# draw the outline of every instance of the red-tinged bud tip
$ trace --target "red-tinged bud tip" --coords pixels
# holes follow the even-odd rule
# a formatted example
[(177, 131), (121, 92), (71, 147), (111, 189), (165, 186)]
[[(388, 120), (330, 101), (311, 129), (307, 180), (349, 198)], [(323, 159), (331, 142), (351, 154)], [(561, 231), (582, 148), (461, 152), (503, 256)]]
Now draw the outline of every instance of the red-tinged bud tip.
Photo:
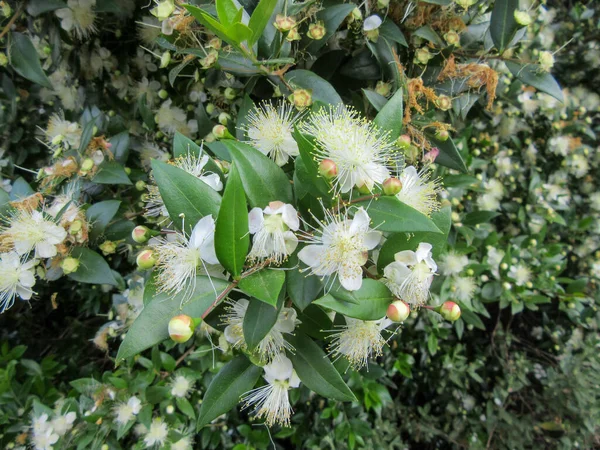
[(389, 319), (395, 322), (399, 322), (399, 323), (403, 322), (407, 319), (410, 314), (410, 307), (404, 302), (398, 299), (388, 306), (386, 314)]
[(440, 152), (439, 148), (435, 147), (432, 148), (432, 149), (423, 156), (423, 162), (426, 163), (433, 163), (436, 159), (438, 156)]
[(329, 159), (323, 159), (319, 165), (319, 174), (327, 179), (331, 179), (335, 177), (338, 173), (337, 166), (335, 162)]
[(442, 142), (445, 142), (449, 137), (449, 132), (446, 130), (438, 130), (435, 135), (436, 139)]
[(194, 334), (194, 323), (193, 319), (189, 316), (185, 315), (179, 315), (174, 317), (169, 321), (168, 328), (169, 336), (174, 342), (181, 343), (187, 342)]
[(135, 242), (139, 243), (143, 243), (147, 241), (149, 239), (150, 235), (150, 231), (147, 227), (140, 225), (141, 226), (136, 226), (132, 232), (132, 238)]
[(442, 317), (446, 320), (451, 321), (455, 321), (459, 319), (461, 315), (461, 310), (458, 304), (455, 303), (455, 302), (449, 301), (444, 302), (439, 308), (439, 312)]
[(387, 195), (392, 196), (397, 194), (401, 191), (402, 187), (402, 183), (399, 179), (392, 177), (384, 181), (383, 186), (383, 191), (385, 195)]
[(401, 148), (407, 148), (409, 147), (411, 143), (411, 139), (409, 135), (405, 134), (403, 135), (401, 135), (397, 140), (397, 145)]
[(139, 253), (136, 259), (137, 264), (140, 269), (145, 270), (152, 268), (156, 263), (156, 259), (152, 250), (147, 249)]

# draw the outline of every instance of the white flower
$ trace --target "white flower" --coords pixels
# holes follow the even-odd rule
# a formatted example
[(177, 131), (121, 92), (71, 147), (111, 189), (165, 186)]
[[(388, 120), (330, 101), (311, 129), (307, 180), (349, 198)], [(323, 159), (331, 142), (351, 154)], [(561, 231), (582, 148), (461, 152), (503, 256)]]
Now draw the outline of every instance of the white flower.
[(56, 11), (56, 15), (61, 19), (61, 27), (66, 31), (70, 31), (74, 30), (78, 38), (81, 39), (86, 38), (97, 31), (95, 24), (96, 14), (93, 9), (96, 4), (96, 0), (68, 0), (67, 4), (68, 8), (63, 8)]
[(377, 29), (381, 26), (382, 22), (382, 19), (377, 15), (372, 15), (370, 16), (364, 20), (363, 26), (363, 30), (366, 31), (372, 31)]
[(282, 101), (275, 107), (269, 103), (263, 103), (260, 107), (256, 107), (250, 111), (247, 117), (248, 125), (245, 130), (249, 139), (250, 144), (264, 154), (273, 159), (278, 166), (282, 166), (286, 164), (290, 158), (299, 155), (298, 145), (292, 136), (292, 132), (299, 117), (292, 104)]
[(201, 219), (195, 226), (189, 238), (181, 232), (175, 232), (173, 240), (162, 238), (157, 239), (152, 245), (156, 255), (158, 275), (156, 281), (160, 292), (167, 292), (173, 295), (185, 291), (185, 298), (193, 292), (199, 267), (203, 267), (205, 274), (207, 270), (206, 264), (216, 265), (220, 263), (215, 255), (214, 240), (215, 223), (212, 214)]
[(354, 187), (366, 186), (370, 190), (375, 185), (381, 185), (389, 176), (389, 171), (386, 165), (391, 158), (394, 147), (388, 138), (387, 134), (381, 131), (374, 125), (358, 117), (358, 113), (354, 110), (339, 106), (328, 109), (324, 108), (309, 117), (308, 121), (301, 125), (302, 131), (315, 137), (317, 144), (316, 153), (318, 160), (331, 159), (337, 166), (337, 175), (334, 181), (336, 192), (347, 193)]
[(291, 388), (297, 388), (300, 384), (300, 380), (296, 374), (291, 361), (281, 352), (271, 363), (263, 367), (265, 373), (264, 378), (268, 384), (250, 391), (244, 395), (242, 399), (245, 403), (245, 407), (254, 405), (254, 414), (257, 419), (265, 418), (265, 423), (269, 426), (276, 424), (286, 427), (290, 427), (290, 419), (293, 411), (289, 402), (288, 390)]
[(532, 274), (530, 269), (526, 265), (522, 264), (518, 264), (510, 267), (509, 272), (509, 276), (514, 279), (517, 286), (522, 286), (529, 282), (531, 279)]
[(511, 158), (504, 152), (500, 152), (497, 156), (495, 162), (497, 170), (500, 175), (508, 176), (511, 175), (513, 169), (512, 164)]
[(368, 251), (373, 249), (380, 243), (382, 232), (375, 231), (370, 228), (370, 219), (366, 211), (361, 207), (356, 212), (352, 220), (345, 215), (335, 216), (326, 210), (326, 220), (324, 224), (319, 221), (321, 228), (315, 235), (308, 238), (309, 242), (314, 242), (304, 247), (298, 254), (298, 258), (310, 267), (311, 274), (323, 277), (337, 275), (342, 287), (350, 291), (358, 290), (362, 285), (362, 266), (368, 261)]
[(121, 403), (115, 408), (116, 420), (117, 423), (124, 425), (133, 419), (133, 417), (139, 413), (141, 409), (141, 402), (136, 396), (132, 396), (126, 403)]
[(185, 436), (176, 442), (171, 444), (170, 450), (191, 450), (193, 449), (193, 445), (192, 438), (189, 436)]
[(477, 204), (480, 209), (486, 211), (497, 211), (500, 207), (500, 203), (499, 198), (489, 193), (485, 193), (477, 198)]
[(70, 148), (75, 149), (79, 148), (82, 131), (81, 127), (75, 122), (70, 122), (64, 119), (63, 115), (55, 113), (51, 116), (45, 131), (44, 131), (49, 145), (54, 146), (56, 141), (66, 142)]
[(209, 160), (209, 156), (202, 153), (202, 147), (200, 151), (201, 156), (197, 156), (190, 151), (184, 156), (180, 156), (174, 160), (174, 165), (192, 175), (207, 184), (216, 191), (220, 191), (223, 189), (223, 185), (218, 174), (208, 172), (204, 169)]
[(53, 450), (53, 445), (57, 442), (59, 438), (58, 434), (54, 433), (52, 428), (49, 428), (42, 432), (34, 434), (32, 438), (32, 443), (35, 449), (36, 450)]
[(440, 266), (442, 273), (447, 276), (452, 275), (456, 275), (460, 273), (469, 263), (469, 259), (466, 255), (462, 255), (453, 251), (449, 251), (445, 256)]
[(37, 210), (19, 209), (11, 219), (9, 227), (4, 229), (3, 231), (13, 245), (16, 252), (20, 255), (26, 255), (35, 250), (34, 258), (49, 258), (54, 257), (57, 253), (56, 245), (61, 244), (67, 236), (65, 229), (55, 224), (52, 220), (45, 218), (43, 213)]
[(550, 151), (557, 155), (562, 156), (566, 156), (569, 154), (571, 147), (571, 138), (567, 136), (559, 136), (553, 137), (548, 141), (548, 146)]
[(420, 243), (416, 251), (406, 250), (399, 252), (395, 254), (395, 261), (391, 263), (384, 268), (384, 281), (393, 294), (400, 299), (414, 306), (421, 306), (426, 303), (429, 293), (429, 288), (432, 282), (437, 266), (432, 257), (431, 253), (432, 245), (428, 243)]
[(357, 370), (367, 365), (369, 358), (380, 356), (384, 345), (388, 341), (382, 337), (381, 331), (390, 325), (392, 321), (386, 318), (375, 321), (366, 321), (345, 317), (346, 325), (341, 327), (341, 331), (337, 331), (332, 337), (332, 341), (330, 346), (330, 350), (335, 359), (342, 357), (346, 358), (354, 369)]
[(568, 170), (572, 174), (577, 178), (581, 178), (587, 174), (589, 170), (589, 164), (587, 159), (585, 156), (578, 154), (574, 154), (570, 156), (567, 162)]
[(155, 445), (161, 446), (165, 443), (168, 433), (168, 427), (166, 423), (160, 418), (154, 418), (151, 424), (149, 429), (146, 433), (144, 438), (144, 442), (148, 448)]
[(77, 416), (75, 412), (69, 412), (64, 415), (59, 415), (51, 421), (51, 425), (54, 431), (60, 436), (64, 435), (73, 427), (73, 423)]
[(167, 134), (172, 134), (178, 131), (183, 134), (188, 136), (197, 131), (197, 121), (187, 121), (187, 113), (182, 109), (172, 105), (172, 100), (170, 99), (162, 103), (155, 116), (157, 124), (160, 130)]
[(405, 168), (399, 178), (402, 183), (402, 187), (400, 191), (396, 196), (399, 200), (420, 212), (428, 216), (433, 212), (440, 208), (440, 204), (436, 197), (439, 190), (439, 185), (438, 180), (429, 180), (430, 173), (426, 168), (418, 172), (413, 165)]
[(600, 192), (595, 192), (590, 195), (590, 206), (594, 211), (599, 212), (600, 212)]
[(252, 209), (249, 214), (249, 232), (254, 235), (252, 248), (248, 256), (249, 260), (255, 260), (270, 259), (277, 264), (281, 264), (296, 248), (298, 244), (298, 240), (296, 236), (293, 232), (299, 230), (299, 221), (297, 212), (292, 205), (277, 201), (271, 203), (263, 210), (257, 207)]
[(499, 179), (493, 178), (485, 182), (484, 185), (486, 192), (487, 193), (496, 198), (501, 199), (504, 194), (504, 185)]
[(34, 417), (32, 423), (32, 431), (33, 435), (40, 435), (44, 433), (51, 428), (50, 422), (48, 422), (48, 414), (44, 413), (37, 417)]
[(192, 383), (189, 379), (181, 375), (175, 377), (172, 383), (171, 394), (175, 397), (181, 398), (186, 397), (192, 387)]
[[(257, 351), (263, 361), (270, 361), (285, 350), (293, 350), (293, 347), (284, 339), (284, 334), (291, 334), (299, 323), (295, 309), (291, 308), (283, 307), (279, 313), (278, 319), (275, 324), (268, 333), (257, 346)], [(237, 348), (246, 349), (246, 344), (243, 332), (243, 326), (244, 318), (248, 308), (249, 302), (247, 299), (241, 299), (237, 301), (228, 301), (227, 313), (224, 317), (224, 321), (227, 325), (224, 331), (224, 335), (228, 343)]]
[(477, 287), (475, 279), (471, 277), (456, 277), (453, 281), (454, 292), (458, 300), (464, 302), (468, 302), (472, 297)]
[(493, 275), (497, 278), (499, 278), (499, 272), (498, 268), (503, 259), (505, 255), (504, 251), (503, 251), (491, 246), (487, 246), (488, 253), (487, 262), (491, 267), (491, 271)]
[(0, 313), (4, 312), (12, 306), (17, 295), (23, 300), (29, 300), (32, 296), (33, 292), (32, 288), (35, 284), (35, 268), (37, 261), (33, 259), (25, 263), (20, 256), (15, 252), (0, 254)]

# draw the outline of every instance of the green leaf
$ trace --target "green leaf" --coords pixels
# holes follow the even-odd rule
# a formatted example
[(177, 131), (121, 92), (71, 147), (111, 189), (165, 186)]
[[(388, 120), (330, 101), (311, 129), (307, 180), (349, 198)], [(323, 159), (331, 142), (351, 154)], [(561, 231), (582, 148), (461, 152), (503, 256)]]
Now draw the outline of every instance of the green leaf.
[(184, 157), (189, 154), (199, 157), (202, 152), (200, 146), (190, 139), (184, 135), (179, 132), (175, 132), (173, 140), (173, 157), (176, 158), (180, 157)]
[(356, 6), (356, 5), (352, 3), (340, 4), (328, 7), (319, 11), (316, 15), (317, 20), (323, 21), (326, 31), (324, 37), (319, 40), (312, 40), (307, 47), (307, 51), (312, 54), (318, 53), (318, 50), (326, 44), (329, 39), (337, 30), (346, 18)]
[(86, 122), (84, 126), (82, 131), (82, 135), (80, 141), (80, 145), (78, 151), (82, 155), (87, 148), (94, 134), (94, 128), (96, 124), (97, 117), (93, 117), (88, 121)]
[(176, 399), (176, 403), (180, 411), (193, 420), (197, 419), (195, 413), (194, 409), (190, 403), (186, 398), (181, 397), (177, 397)]
[(519, 1), (517, 0), (503, 0), (495, 2), (494, 7), (492, 11), (490, 23), (490, 31), (491, 37), (495, 45), (501, 53), (507, 48), (518, 28), (518, 25), (514, 17), (514, 12), (518, 9)]
[(197, 425), (197, 430), (209, 423), (220, 415), (229, 411), (240, 401), (240, 397), (254, 387), (262, 372), (262, 368), (254, 365), (246, 358), (240, 355), (236, 357), (224, 366), (212, 380), (204, 396), (200, 410)]
[(131, 185), (133, 184), (129, 178), (123, 166), (117, 162), (113, 161), (106, 161), (100, 165), (99, 170), (93, 178), (92, 181), (99, 184), (120, 184)]
[(226, 280), (216, 278), (210, 279), (204, 276), (197, 276), (195, 282), (193, 291), (188, 301), (184, 301), (184, 294), (173, 295), (168, 293), (158, 293), (153, 277), (145, 284), (144, 299), (145, 306), (128, 331), (120, 347), (116, 358), (117, 362), (135, 355), (169, 338), (168, 329), (168, 324), (171, 318), (180, 314), (185, 314), (191, 317), (201, 317), (212, 304), (219, 293), (223, 291), (229, 284)]
[(147, 103), (146, 94), (139, 96), (137, 106), (138, 110), (142, 118), (143, 122), (147, 129), (152, 131), (155, 127), (155, 120), (152, 111), (148, 108)]
[(302, 311), (309, 306), (323, 288), (323, 284), (318, 276), (311, 276), (301, 270), (308, 268), (303, 262), (299, 261), (295, 254), (289, 260), (289, 266), (294, 267), (298, 264), (298, 269), (291, 269), (286, 272), (286, 282), (287, 291), (294, 304)]
[(217, 217), (222, 197), (206, 183), (181, 169), (154, 159), (152, 163), (153, 174), (158, 186), (161, 195), (171, 219), (179, 229), (183, 228), (180, 213), (185, 215), (186, 232), (190, 231), (202, 217), (210, 215)]
[(303, 334), (298, 333), (288, 336), (288, 340), (294, 348), (294, 352), (289, 352), (289, 356), (300, 380), (310, 389), (323, 397), (340, 401), (349, 401), (353, 402), (357, 401), (356, 397), (342, 379), (340, 375), (321, 348), (307, 336)]
[(293, 136), (298, 145), (299, 152), (312, 185), (320, 195), (324, 195), (330, 198), (332, 191), (330, 184), (321, 176), (319, 174), (319, 164), (314, 151), (316, 146), (314, 137), (308, 135), (304, 135), (297, 130), (293, 132)]
[(219, 21), (226, 27), (232, 24), (238, 13), (238, 9), (233, 1), (234, 0), (216, 0), (216, 9)]
[(184, 6), (197, 21), (214, 33), (217, 37), (239, 49), (239, 43), (229, 34), (227, 29), (220, 23), (207, 13), (201, 9), (195, 6), (187, 4), (184, 4)]
[(319, 101), (332, 106), (344, 103), (341, 98), (330, 83), (312, 72), (307, 70), (292, 70), (294, 71), (287, 72), (284, 77), (287, 82), (299, 88), (303, 88), (312, 91), (312, 98), (313, 102)]
[(431, 139), (440, 152), (435, 161), (438, 164), (466, 173), (468, 170), (463, 159), (458, 150), (452, 138), (449, 138), (443, 142), (432, 137)]
[(276, 165), (271, 159), (249, 145), (231, 140), (225, 140), (224, 142), (239, 172), (242, 183), (251, 207), (259, 207), (263, 208), (267, 206), (269, 202), (278, 200), (287, 203), (292, 203), (293, 199), (291, 185), (289, 180), (281, 168)]
[(542, 71), (539, 65), (533, 64), (529, 64), (523, 65), (509, 61), (505, 61), (506, 66), (514, 76), (522, 82), (535, 88), (555, 98), (561, 102), (564, 102), (564, 97), (561, 89), (559, 85), (550, 73)]
[(253, 12), (248, 23), (249, 28), (252, 30), (252, 34), (248, 42), (251, 46), (258, 41), (267, 25), (272, 14), (277, 4), (277, 0), (260, 0), (260, 1)]
[(31, 195), (35, 194), (35, 190), (30, 186), (21, 176), (14, 181), (11, 191), (8, 198), (12, 201), (16, 201), (21, 200)]
[(431, 333), (428, 337), (427, 344), (428, 350), (431, 355), (435, 355), (437, 353), (438, 341), (437, 337), (435, 334)]
[(362, 89), (365, 96), (369, 102), (377, 111), (381, 111), (381, 110), (389, 100), (387, 98), (373, 91), (366, 89)]
[(298, 318), (301, 322), (296, 329), (296, 332), (304, 333), (316, 339), (324, 339), (329, 335), (328, 330), (332, 330), (332, 321), (324, 310), (320, 307), (316, 305), (309, 305), (308, 307), (298, 314)]
[(381, 109), (374, 120), (374, 124), (383, 130), (389, 132), (388, 138), (392, 141), (396, 140), (402, 133), (403, 125), (403, 93), (402, 89), (398, 89), (395, 93), (386, 103)]
[(271, 305), (251, 298), (244, 318), (243, 327), (244, 339), (249, 350), (253, 351), (265, 337), (276, 323), (283, 303), (283, 296), (281, 296), (281, 300), (278, 305)]
[(378, 267), (381, 272), (385, 266), (394, 261), (394, 255), (398, 252), (405, 250), (410, 250), (415, 251), (420, 242), (430, 243), (433, 247), (432, 252), (434, 260), (445, 250), (447, 243), (447, 239), (451, 224), (451, 207), (446, 207), (433, 213), (431, 219), (443, 233), (422, 232), (412, 233), (409, 235), (402, 233), (394, 234), (388, 237), (380, 250), (377, 262)]
[(363, 201), (356, 204), (359, 206), (363, 206), (367, 212), (372, 221), (372, 227), (380, 231), (399, 232), (422, 232), (427, 231), (437, 233), (441, 232), (428, 217), (415, 209), (403, 203), (396, 198), (391, 196), (383, 196), (372, 200)]
[(122, 164), (126, 164), (129, 153), (129, 147), (130, 141), (129, 134), (126, 130), (113, 136), (108, 140), (111, 145), (110, 149), (114, 156), (116, 161)]
[(424, 25), (418, 29), (413, 33), (414, 36), (418, 36), (434, 44), (439, 47), (445, 47), (445, 43), (435, 31), (428, 25)]
[(483, 223), (486, 223), (501, 214), (495, 211), (473, 211), (475, 212), (468, 213), (465, 217), (463, 221), (462, 221), (464, 225), (472, 226)]
[(402, 32), (394, 22), (388, 18), (382, 24), (379, 28), (379, 32), (380, 36), (384, 37), (389, 41), (395, 42), (405, 47), (408, 47), (408, 44)]
[(93, 284), (107, 284), (117, 286), (118, 284), (108, 264), (102, 256), (92, 250), (82, 247), (72, 247), (71, 256), (79, 260), (79, 266), (76, 272), (68, 274), (68, 277), (79, 282)]
[(53, 86), (42, 69), (39, 57), (35, 48), (29, 37), (24, 34), (16, 32), (11, 32), (8, 47), (9, 51), (8, 53), (10, 64), (17, 73), (23, 77), (35, 83), (52, 90)]
[(328, 294), (321, 298), (314, 301), (314, 304), (330, 309), (346, 316), (362, 320), (379, 320), (385, 316), (388, 306), (393, 300), (393, 296), (387, 287), (382, 283), (378, 281), (370, 279), (364, 279), (361, 288), (356, 291), (348, 292), (357, 303), (349, 303), (347, 295), (348, 291), (343, 292), (339, 290), (332, 289)]
[(228, 35), (232, 37), (236, 42), (240, 43), (246, 41), (250, 39), (252, 35), (252, 30), (248, 26), (241, 23), (235, 23), (230, 26), (227, 30)]
[[(253, 108), (255, 107), (254, 103), (247, 93), (244, 97), (238, 113), (236, 127), (236, 137), (239, 141), (245, 138), (245, 129), (248, 123), (248, 115)], [(268, 1), (269, 0), (262, 0), (261, 2)]]
[(217, 257), (222, 266), (237, 279), (242, 272), (250, 241), (248, 223), (248, 214), (245, 193), (235, 163), (232, 166), (224, 192), (216, 223), (215, 236), (215, 249)]
[(67, 8), (67, 4), (61, 0), (30, 0), (27, 5), (27, 13), (32, 16), (37, 16), (41, 14), (63, 8)]
[(94, 240), (98, 238), (106, 228), (117, 212), (121, 203), (119, 200), (108, 200), (93, 204), (91, 207), (86, 210), (86, 216), (87, 220), (91, 225), (91, 230), (89, 234), (90, 239)]
[(272, 269), (262, 269), (240, 280), (238, 287), (246, 294), (256, 298), (261, 301), (273, 306), (277, 304), (278, 298), (285, 280), (285, 275), (282, 270)]

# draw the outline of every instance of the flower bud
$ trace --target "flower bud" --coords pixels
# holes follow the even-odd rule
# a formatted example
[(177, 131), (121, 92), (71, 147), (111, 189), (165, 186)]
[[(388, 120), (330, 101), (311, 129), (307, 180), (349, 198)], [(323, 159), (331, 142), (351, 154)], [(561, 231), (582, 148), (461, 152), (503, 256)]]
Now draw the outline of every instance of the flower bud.
[(428, 64), (429, 60), (433, 58), (433, 55), (428, 51), (430, 50), (426, 47), (422, 47), (422, 48), (417, 49), (415, 53), (415, 62), (418, 64), (424, 65)]
[(449, 137), (449, 132), (446, 130), (441, 129), (437, 130), (435, 134), (435, 138), (439, 141), (443, 142), (447, 141)]
[(289, 17), (277, 14), (275, 20), (274, 27), (281, 32), (286, 32), (292, 30), (296, 26), (296, 22), (293, 17)]
[(378, 28), (376, 29), (365, 31), (365, 34), (368, 40), (375, 43), (378, 41), (379, 35), (379, 30)]
[(390, 177), (384, 181), (382, 186), (384, 194), (387, 195), (392, 196), (397, 194), (401, 191), (402, 187), (402, 182), (398, 179), (394, 177)]
[(329, 159), (325, 159), (320, 162), (319, 167), (319, 174), (323, 177), (327, 179), (331, 179), (337, 176), (338, 171), (337, 166), (333, 160)]
[(548, 51), (543, 51), (541, 52), (540, 52), (538, 60), (541, 70), (545, 72), (549, 72), (552, 68), (555, 62), (554, 57), (552, 53)]
[(352, 10), (352, 12), (348, 15), (347, 19), (348, 23), (353, 23), (353, 22), (362, 20), (363, 16), (361, 10), (357, 7)]
[(183, 314), (174, 317), (169, 321), (168, 328), (169, 335), (171, 339), (175, 342), (180, 343), (185, 343), (193, 336), (194, 332), (194, 323), (193, 319), (189, 316)]
[(308, 37), (315, 40), (320, 40), (324, 37), (326, 33), (326, 29), (323, 22), (322, 21), (318, 21), (317, 23), (310, 24), (309, 27), (307, 34)]
[(236, 98), (237, 97), (237, 93), (235, 89), (229, 87), (225, 89), (224, 94), (225, 98), (229, 100), (232, 100)]
[(391, 90), (391, 85), (390, 83), (386, 83), (382, 81), (378, 81), (375, 90), (375, 92), (385, 97), (386, 97), (390, 94)]
[(312, 91), (305, 89), (295, 89), (292, 95), (293, 103), (297, 109), (303, 109), (308, 107), (312, 105)]
[(81, 220), (74, 220), (69, 227), (69, 234), (74, 235), (75, 235), (80, 232), (83, 226), (83, 224)]
[(440, 109), (444, 111), (445, 111), (449, 110), (452, 106), (452, 101), (449, 96), (444, 95), (441, 95), (437, 98), (436, 102), (436, 106)]
[(141, 180), (138, 180), (135, 185), (136, 190), (140, 191), (140, 192), (145, 190), (147, 185), (145, 181)]
[(515, 10), (514, 13), (514, 18), (517, 23), (518, 24), (522, 26), (527, 26), (531, 24), (532, 20), (532, 19), (528, 12), (524, 11)]
[(71, 257), (67, 257), (62, 261), (61, 265), (62, 271), (63, 269), (64, 274), (68, 274), (73, 273), (77, 271), (80, 264), (80, 262), (78, 259)]
[(447, 301), (441, 305), (437, 310), (442, 317), (446, 320), (453, 322), (459, 319), (461, 315), (461, 310), (458, 304), (451, 301)]
[(161, 57), (160, 64), (160, 68), (164, 68), (168, 66), (170, 64), (171, 60), (171, 55), (169, 51), (165, 51), (162, 55)]
[(80, 168), (82, 172), (87, 172), (93, 169), (94, 165), (94, 161), (90, 158), (86, 158), (82, 163)]
[(390, 0), (377, 0), (377, 8), (380, 9), (384, 9), (388, 7), (390, 2)]
[(459, 34), (455, 31), (451, 30), (444, 34), (444, 38), (447, 43), (448, 44), (457, 47), (461, 46), (460, 45), (460, 38)]
[(205, 70), (214, 66), (218, 60), (218, 52), (214, 50), (211, 50), (207, 55), (206, 57), (201, 59), (200, 62), (201, 65)]
[(147, 270), (153, 267), (156, 263), (156, 259), (152, 250), (150, 249), (146, 249), (139, 253), (136, 259), (137, 266), (143, 270)]
[(227, 125), (228, 121), (231, 119), (231, 115), (230, 115), (227, 113), (223, 112), (219, 114), (218, 118), (218, 122), (222, 125)]
[(410, 314), (410, 309), (408, 305), (404, 301), (398, 300), (388, 306), (386, 314), (388, 318), (394, 322), (398, 322), (399, 323), (403, 322), (407, 319)]
[(293, 28), (287, 33), (286, 40), (290, 42), (295, 41), (301, 40), (301, 36), (297, 28), (297, 27)]
[(214, 136), (218, 139), (232, 139), (234, 138), (228, 130), (224, 125), (217, 125), (213, 127), (212, 132)]
[(145, 226), (141, 225), (139, 225), (134, 228), (132, 232), (132, 238), (135, 242), (140, 243), (145, 243), (151, 236), (151, 234), (150, 229)]
[(426, 163), (433, 163), (440, 153), (439, 148), (435, 147), (432, 148), (432, 149), (423, 156), (423, 162)]
[(164, 100), (168, 98), (168, 93), (165, 89), (161, 89), (158, 93), (159, 98), (163, 100)]
[(105, 256), (108, 255), (113, 254), (116, 252), (116, 248), (117, 246), (115, 242), (109, 240), (105, 240), (99, 247), (99, 248)]
[(397, 138), (396, 145), (402, 149), (405, 149), (409, 147), (411, 143), (411, 139), (409, 135), (405, 134), (404, 134)]

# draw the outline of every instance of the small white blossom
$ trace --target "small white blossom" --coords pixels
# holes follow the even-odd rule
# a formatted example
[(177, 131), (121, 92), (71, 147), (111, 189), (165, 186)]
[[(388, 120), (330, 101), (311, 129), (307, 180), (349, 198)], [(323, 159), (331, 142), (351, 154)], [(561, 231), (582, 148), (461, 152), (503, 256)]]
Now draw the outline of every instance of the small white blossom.
[(356, 110), (341, 107), (322, 108), (319, 112), (312, 114), (306, 122), (301, 125), (302, 131), (315, 137), (317, 145), (315, 152), (319, 160), (329, 159), (335, 163), (337, 168), (337, 175), (334, 182), (336, 192), (347, 193), (354, 187), (366, 186), (370, 191), (374, 185), (381, 185), (389, 176), (390, 172), (386, 166), (391, 161), (394, 146), (389, 140), (387, 134), (381, 131), (372, 123), (358, 117)]
[(297, 388), (300, 384), (300, 380), (296, 374), (291, 361), (282, 352), (270, 363), (263, 367), (265, 373), (264, 378), (268, 384), (250, 391), (244, 395), (242, 399), (245, 403), (245, 407), (254, 406), (254, 414), (257, 419), (265, 418), (265, 422), (268, 426), (272, 426), (276, 424), (286, 427), (290, 427), (290, 420), (292, 412), (292, 408), (289, 402), (288, 390), (291, 388)]
[(32, 443), (35, 449), (36, 450), (53, 450), (53, 446), (59, 439), (59, 435), (55, 433), (52, 428), (49, 428), (43, 432), (32, 436)]
[(324, 223), (319, 221), (320, 227), (314, 236), (309, 237), (308, 241), (312, 243), (304, 247), (298, 254), (298, 258), (309, 266), (311, 274), (323, 277), (330, 277), (336, 275), (344, 288), (350, 291), (358, 290), (362, 285), (362, 266), (368, 261), (368, 251), (374, 249), (379, 243), (383, 234), (370, 228), (370, 219), (366, 211), (361, 206), (351, 220), (346, 214), (336, 215), (326, 211), (326, 219)]
[(430, 173), (426, 168), (418, 172), (413, 165), (405, 168), (399, 178), (402, 183), (402, 187), (400, 191), (396, 196), (399, 200), (420, 212), (428, 216), (433, 212), (439, 209), (440, 204), (437, 199), (437, 195), (439, 191), (439, 182), (436, 180), (429, 180)]
[(67, 8), (58, 9), (55, 13), (61, 21), (61, 28), (69, 32), (74, 31), (78, 38), (82, 39), (86, 38), (90, 35), (96, 33), (97, 29), (95, 24), (96, 16), (94, 9), (96, 5), (96, 0), (68, 0), (67, 4)]
[(365, 321), (353, 318), (345, 317), (346, 325), (341, 327), (341, 330), (332, 335), (332, 341), (330, 347), (331, 353), (335, 359), (342, 357), (346, 358), (354, 369), (358, 370), (367, 365), (369, 358), (381, 356), (383, 348), (387, 341), (380, 333), (392, 323), (391, 319), (385, 318), (375, 321)]
[(298, 240), (294, 232), (299, 229), (299, 221), (297, 212), (292, 205), (283, 203), (278, 202), (272, 202), (263, 210), (257, 207), (252, 209), (249, 214), (249, 232), (254, 235), (252, 248), (248, 256), (249, 260), (257, 260), (270, 259), (277, 264), (281, 264), (296, 248), (298, 244)]
[(168, 427), (166, 423), (160, 418), (154, 418), (150, 426), (149, 430), (145, 433), (144, 442), (147, 447), (158, 446), (162, 446), (166, 441), (168, 434)]
[(292, 132), (299, 117), (292, 104), (281, 101), (276, 107), (268, 103), (264, 103), (260, 107), (256, 107), (248, 113), (248, 125), (245, 130), (249, 139), (248, 143), (263, 153), (273, 159), (278, 166), (282, 166), (286, 164), (290, 158), (299, 155), (298, 145), (292, 136)]
[(51, 421), (51, 425), (54, 431), (60, 436), (64, 435), (73, 427), (73, 423), (77, 416), (75, 412), (69, 412), (63, 415), (59, 415)]
[(377, 29), (381, 26), (382, 22), (382, 19), (377, 15), (371, 15), (364, 20), (363, 27), (363, 31), (372, 31)]
[(522, 286), (531, 280), (532, 273), (530, 269), (526, 265), (522, 264), (516, 264), (518, 265), (511, 266), (509, 270), (509, 276), (514, 279), (517, 286)]
[(173, 450), (192, 450), (193, 448), (193, 442), (191, 437), (189, 436), (185, 436), (176, 442), (172, 443), (170, 449)]
[(452, 275), (457, 275), (469, 264), (469, 260), (466, 255), (462, 255), (453, 251), (449, 251), (445, 256), (440, 266), (442, 274), (449, 276)]
[(55, 113), (51, 116), (46, 129), (44, 131), (48, 145), (55, 146), (55, 142), (60, 140), (63, 143), (67, 143), (70, 148), (77, 149), (79, 148), (82, 130), (78, 123), (65, 120), (63, 115)]
[[(285, 350), (293, 350), (293, 346), (285, 340), (284, 334), (292, 334), (298, 322), (296, 310), (292, 308), (283, 307), (279, 313), (278, 319), (267, 335), (260, 342), (257, 347), (257, 351), (262, 360), (270, 361)], [(227, 313), (224, 317), (224, 321), (227, 325), (224, 331), (224, 335), (228, 343), (237, 348), (246, 349), (246, 344), (243, 332), (243, 322), (250, 302), (246, 299), (241, 299), (237, 301), (228, 301)]]
[(181, 156), (175, 159), (174, 165), (206, 183), (213, 189), (216, 191), (220, 191), (224, 188), (222, 182), (218, 174), (205, 171), (205, 167), (209, 160), (209, 156), (202, 153), (202, 147), (200, 150), (202, 156), (196, 156), (193, 152), (188, 152), (185, 156)]
[(11, 307), (14, 303), (17, 295), (23, 300), (29, 300), (33, 294), (33, 287), (35, 284), (35, 267), (38, 262), (34, 259), (26, 262), (15, 252), (0, 253), (0, 313), (2, 313)]
[(171, 390), (171, 394), (175, 397), (181, 398), (186, 397), (193, 385), (191, 381), (187, 377), (180, 375), (175, 377), (172, 383)]
[(454, 292), (458, 300), (465, 302), (470, 301), (477, 287), (477, 284), (474, 278), (470, 277), (456, 277), (453, 281)]
[(132, 395), (126, 403), (122, 403), (118, 405), (115, 409), (116, 419), (115, 419), (117, 423), (124, 425), (131, 421), (141, 410), (141, 401), (136, 397)]
[(426, 303), (429, 293), (429, 289), (436, 271), (438, 267), (432, 258), (431, 251), (432, 245), (428, 243), (420, 243), (416, 251), (406, 250), (399, 252), (395, 254), (395, 261), (391, 263), (384, 268), (384, 281), (393, 294), (400, 299), (414, 306), (421, 306)]
[(13, 245), (16, 252), (20, 255), (27, 255), (34, 249), (34, 258), (49, 258), (54, 257), (57, 253), (56, 245), (61, 244), (67, 236), (67, 232), (63, 228), (44, 216), (42, 212), (36, 210), (20, 209), (11, 217), (10, 226), (3, 230), (4, 234)]

